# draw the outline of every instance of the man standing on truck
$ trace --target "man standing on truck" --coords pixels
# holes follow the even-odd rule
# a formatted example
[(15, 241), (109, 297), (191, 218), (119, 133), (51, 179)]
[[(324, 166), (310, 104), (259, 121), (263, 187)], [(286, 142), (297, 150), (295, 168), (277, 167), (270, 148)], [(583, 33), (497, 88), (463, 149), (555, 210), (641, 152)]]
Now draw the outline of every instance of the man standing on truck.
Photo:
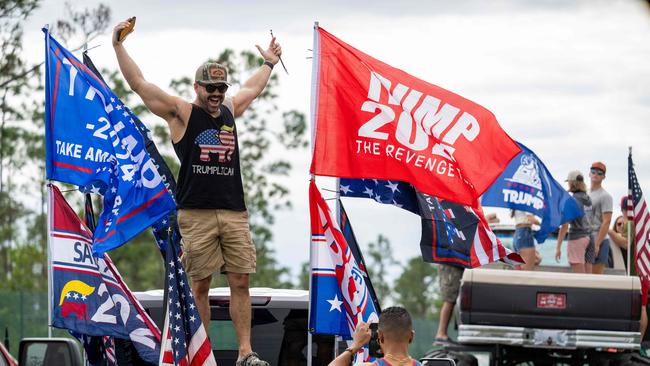
[(606, 167), (604, 163), (598, 161), (592, 164), (590, 170), (590, 174), (591, 185), (589, 194), (592, 204), (590, 208), (586, 206), (585, 211), (591, 225), (591, 241), (593, 244), (593, 252), (591, 244), (585, 257), (589, 263), (593, 263), (592, 269), (592, 273), (596, 274), (600, 274), (604, 273), (604, 268), (608, 264), (610, 247), (609, 240), (607, 236), (612, 215), (613, 207), (613, 202), (612, 197), (602, 186), (602, 182), (605, 178), (606, 171)]
[(230, 312), (239, 344), (237, 366), (268, 366), (252, 349), (250, 341), (251, 323), (251, 304), (249, 290), (249, 274), (254, 273), (256, 268), (256, 250), (251, 239), (240, 168), (238, 143), (235, 119), (241, 115), (266, 86), (274, 66), (278, 62), (282, 51), (274, 36), (267, 49), (256, 46), (264, 62), (233, 96), (225, 95), (229, 86), (227, 69), (223, 65), (208, 61), (197, 68), (193, 85), (196, 96), (192, 103), (168, 94), (145, 79), (140, 69), (128, 54), (123, 45), (124, 38), (132, 31), (134, 19), (119, 23), (114, 29), (113, 44), (121, 72), (132, 90), (138, 94), (150, 111), (167, 122), (174, 149), (181, 163), (175, 195), (178, 206), (178, 223), (183, 239), (183, 264), (192, 281), (191, 287), (200, 316), (207, 332), (210, 319), (210, 308), (208, 294), (213, 273), (219, 271), (226, 273), (231, 293)]

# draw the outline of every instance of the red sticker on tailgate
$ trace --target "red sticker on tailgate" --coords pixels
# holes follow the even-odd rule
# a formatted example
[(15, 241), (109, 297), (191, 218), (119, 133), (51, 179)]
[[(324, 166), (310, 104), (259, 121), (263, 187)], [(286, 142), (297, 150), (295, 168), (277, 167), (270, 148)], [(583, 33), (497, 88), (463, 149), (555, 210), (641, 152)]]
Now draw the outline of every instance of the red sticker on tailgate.
[(537, 293), (537, 308), (552, 309), (566, 309), (566, 294), (550, 293)]

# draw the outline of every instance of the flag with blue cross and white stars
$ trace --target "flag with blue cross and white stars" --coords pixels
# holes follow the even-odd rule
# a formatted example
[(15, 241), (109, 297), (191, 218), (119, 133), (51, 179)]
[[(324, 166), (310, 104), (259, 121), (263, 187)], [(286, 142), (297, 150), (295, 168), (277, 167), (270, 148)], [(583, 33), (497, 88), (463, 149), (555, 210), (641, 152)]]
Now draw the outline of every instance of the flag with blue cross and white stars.
[(340, 183), (339, 190), (342, 197), (355, 197), (372, 199), (379, 203), (390, 204), (409, 211), (419, 216), (418, 207), (415, 190), (411, 184), (398, 181), (367, 179), (361, 179), (341, 178)]

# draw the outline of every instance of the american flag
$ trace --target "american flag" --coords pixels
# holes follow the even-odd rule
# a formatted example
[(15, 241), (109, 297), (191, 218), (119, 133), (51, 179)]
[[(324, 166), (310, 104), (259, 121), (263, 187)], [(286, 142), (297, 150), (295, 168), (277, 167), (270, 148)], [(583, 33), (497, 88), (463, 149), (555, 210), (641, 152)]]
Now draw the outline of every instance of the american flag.
[(209, 153), (217, 153), (217, 149), (220, 145), (220, 141), (218, 135), (218, 131), (214, 129), (210, 129), (205, 131), (198, 136), (195, 141), (200, 148), (200, 161), (210, 161)]
[(196, 138), (195, 142), (200, 148), (200, 161), (210, 161), (209, 153), (213, 153), (217, 154), (219, 163), (220, 162), (230, 161), (233, 152), (235, 148), (235, 137), (233, 132), (229, 131), (229, 128), (222, 128), (220, 132), (215, 129), (210, 129), (203, 132)]
[(113, 366), (117, 365), (116, 357), (115, 352), (115, 346), (113, 337), (109, 336), (103, 336), (104, 349), (106, 361), (106, 365), (109, 366)]
[(635, 250), (635, 260), (638, 273), (642, 280), (642, 286), (650, 281), (650, 246), (648, 243), (648, 236), (650, 232), (650, 213), (637, 179), (633, 164), (631, 152), (628, 158), (628, 202), (632, 201), (633, 209), (633, 219), (635, 230), (634, 236)]
[(222, 128), (219, 134), (219, 138), (221, 142), (221, 146), (217, 147), (217, 151), (219, 155), (219, 162), (230, 161), (233, 153), (235, 149), (235, 137), (234, 133), (222, 127)]
[(192, 366), (206, 365), (204, 366), (216, 365), (216, 361), (212, 352), (210, 341), (203, 325), (190, 288), (185, 271), (182, 266), (175, 239), (175, 233), (171, 233), (173, 238), (169, 238), (165, 257), (166, 263), (166, 280), (168, 296), (165, 323), (162, 333), (166, 336), (161, 347), (161, 365)]

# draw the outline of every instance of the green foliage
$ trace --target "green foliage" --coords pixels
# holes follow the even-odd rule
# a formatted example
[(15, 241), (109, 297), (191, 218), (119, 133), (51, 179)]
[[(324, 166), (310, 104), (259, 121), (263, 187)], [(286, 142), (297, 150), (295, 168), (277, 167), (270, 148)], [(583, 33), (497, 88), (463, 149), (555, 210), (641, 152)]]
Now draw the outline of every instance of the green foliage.
[(309, 290), (310, 286), (310, 262), (308, 261), (303, 263), (301, 266), (301, 270), (298, 278), (299, 282), (297, 288), (307, 290)]
[(52, 30), (53, 33), (56, 33), (60, 42), (68, 43), (75, 37), (81, 37), (80, 44), (85, 45), (98, 36), (107, 28), (111, 20), (111, 10), (107, 5), (99, 3), (96, 8), (79, 10), (69, 2), (65, 2), (65, 20), (58, 20)]
[(396, 299), (397, 303), (406, 308), (414, 318), (425, 319), (434, 319), (441, 304), (437, 295), (438, 266), (436, 265), (424, 262), (420, 256), (416, 256), (408, 261), (401, 274), (396, 281), (395, 286)]
[(12, 264), (12, 268), (11, 277), (7, 287), (14, 290), (36, 290), (47, 291), (46, 282), (44, 281), (47, 269), (46, 264), (46, 254), (40, 244), (26, 244), (12, 248), (10, 254), (10, 260)]
[(376, 242), (371, 242), (368, 246), (367, 255), (364, 255), (367, 264), (366, 268), (378, 298), (380, 304), (384, 304), (391, 299), (391, 286), (387, 279), (387, 275), (389, 268), (399, 263), (393, 259), (392, 249), (389, 239), (379, 233)]
[(109, 254), (110, 258), (114, 262), (120, 273), (131, 290), (136, 291), (141, 291), (164, 288), (164, 275), (165, 271), (161, 254), (150, 230), (145, 230), (126, 244), (116, 249), (112, 250)]
[[(32, 104), (25, 101), (33, 100), (31, 91), (38, 86), (40, 81), (31, 76), (40, 74), (34, 72), (38, 66), (29, 66), (22, 56), (23, 45), (22, 40), (23, 32), (22, 27), (24, 20), (38, 7), (38, 0), (1, 0), (0, 6), (0, 170), (0, 287), (10, 287), (15, 276), (21, 269), (12, 261), (16, 258), (15, 250), (21, 243), (21, 225), (25, 224), (29, 225), (29, 217), (33, 212), (21, 202), (20, 195), (24, 190), (25, 183), (17, 179), (18, 173), (28, 162), (38, 144), (31, 146), (35, 134), (33, 130), (20, 123), (32, 116), (30, 108)], [(22, 260), (25, 256), (17, 256)]]
[[(0, 288), (46, 289), (46, 253), (47, 247), (45, 201), (46, 193), (45, 179), (44, 104), (41, 64), (31, 65), (23, 59), (23, 23), (39, 5), (39, 0), (0, 0), (0, 106)], [(74, 11), (68, 4), (67, 21), (59, 21), (52, 29), (53, 33), (60, 32), (57, 36), (64, 41), (78, 34), (85, 43), (102, 32), (110, 20), (110, 8), (101, 4), (93, 10)]]

